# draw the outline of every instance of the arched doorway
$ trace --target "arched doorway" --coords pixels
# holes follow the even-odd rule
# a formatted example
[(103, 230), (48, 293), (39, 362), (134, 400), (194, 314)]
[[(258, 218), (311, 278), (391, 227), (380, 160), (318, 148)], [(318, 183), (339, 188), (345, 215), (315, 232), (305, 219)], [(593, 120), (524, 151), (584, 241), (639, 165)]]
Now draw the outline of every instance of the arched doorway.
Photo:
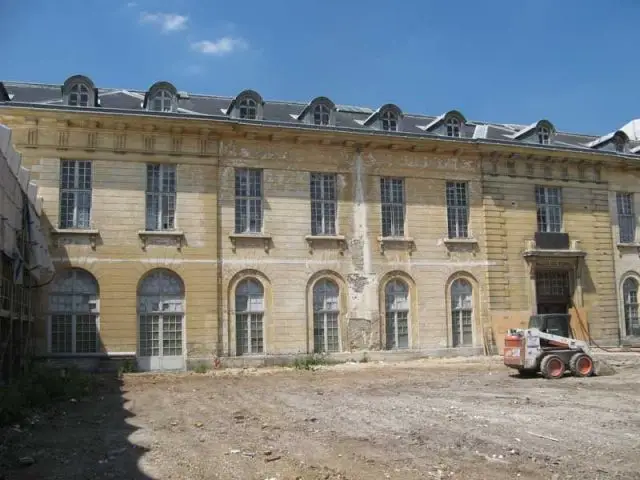
[(385, 345), (388, 350), (409, 348), (409, 312), (410, 308), (409, 297), (409, 287), (405, 282), (398, 278), (393, 278), (385, 285), (385, 326), (386, 336)]
[(93, 354), (98, 353), (100, 348), (99, 335), (99, 288), (95, 277), (87, 271), (77, 268), (71, 268), (57, 274), (49, 292), (49, 323), (48, 334), (49, 352), (55, 354)]
[(139, 326), (138, 343), (138, 365), (141, 370), (179, 370), (185, 368), (184, 301), (184, 286), (180, 277), (173, 272), (163, 269), (157, 269), (148, 273), (141, 281), (138, 290), (138, 322)]
[(331, 353), (340, 351), (340, 338), (339, 319), (340, 315), (339, 294), (339, 288), (336, 283), (326, 278), (317, 281), (313, 287), (313, 315), (314, 349), (314, 353)]

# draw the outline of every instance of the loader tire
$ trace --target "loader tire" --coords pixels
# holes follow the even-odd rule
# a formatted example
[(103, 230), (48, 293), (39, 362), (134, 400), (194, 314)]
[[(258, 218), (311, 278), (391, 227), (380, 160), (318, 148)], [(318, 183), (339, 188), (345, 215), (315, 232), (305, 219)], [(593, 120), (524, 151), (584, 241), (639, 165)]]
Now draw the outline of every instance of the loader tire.
[(548, 379), (558, 379), (563, 377), (566, 369), (565, 364), (563, 360), (560, 356), (551, 354), (544, 357), (541, 362), (540, 366), (540, 370), (543, 376)]
[(594, 374), (594, 363), (592, 358), (588, 355), (584, 353), (576, 353), (571, 357), (569, 365), (571, 371), (574, 376), (579, 377), (588, 377)]

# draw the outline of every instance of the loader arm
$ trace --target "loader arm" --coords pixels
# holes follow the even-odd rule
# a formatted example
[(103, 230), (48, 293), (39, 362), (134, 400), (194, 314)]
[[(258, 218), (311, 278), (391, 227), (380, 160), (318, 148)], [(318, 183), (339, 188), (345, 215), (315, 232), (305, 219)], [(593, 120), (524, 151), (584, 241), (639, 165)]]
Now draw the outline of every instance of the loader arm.
[(569, 338), (548, 333), (544, 332), (538, 330), (538, 334), (539, 338), (546, 340), (550, 346), (560, 347), (578, 351), (582, 351), (587, 354), (591, 355), (591, 350), (587, 342), (586, 342), (572, 338)]

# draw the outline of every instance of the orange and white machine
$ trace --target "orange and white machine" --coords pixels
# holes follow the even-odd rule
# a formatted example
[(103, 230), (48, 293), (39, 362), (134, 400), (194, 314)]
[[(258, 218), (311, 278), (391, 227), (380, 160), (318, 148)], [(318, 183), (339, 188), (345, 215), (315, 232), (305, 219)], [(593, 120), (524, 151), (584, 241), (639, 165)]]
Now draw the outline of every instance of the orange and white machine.
[(573, 338), (569, 323), (571, 317), (567, 314), (531, 315), (528, 329), (512, 329), (506, 332), (503, 357), (505, 366), (516, 369), (523, 375), (533, 375), (541, 372), (545, 378), (552, 379), (562, 378), (568, 370), (575, 376), (582, 377), (592, 376), (595, 372), (594, 362), (589, 345), (585, 342)]

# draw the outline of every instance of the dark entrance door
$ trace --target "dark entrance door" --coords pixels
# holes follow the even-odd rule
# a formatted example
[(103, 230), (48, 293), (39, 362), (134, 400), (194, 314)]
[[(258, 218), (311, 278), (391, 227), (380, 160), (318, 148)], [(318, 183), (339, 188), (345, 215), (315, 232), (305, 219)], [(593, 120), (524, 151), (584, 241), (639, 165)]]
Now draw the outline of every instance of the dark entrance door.
[(565, 270), (550, 270), (548, 271), (539, 271), (536, 275), (536, 280), (537, 310), (538, 314), (544, 314), (553, 313), (564, 314), (568, 313), (570, 306), (572, 293), (570, 287), (569, 272)]

